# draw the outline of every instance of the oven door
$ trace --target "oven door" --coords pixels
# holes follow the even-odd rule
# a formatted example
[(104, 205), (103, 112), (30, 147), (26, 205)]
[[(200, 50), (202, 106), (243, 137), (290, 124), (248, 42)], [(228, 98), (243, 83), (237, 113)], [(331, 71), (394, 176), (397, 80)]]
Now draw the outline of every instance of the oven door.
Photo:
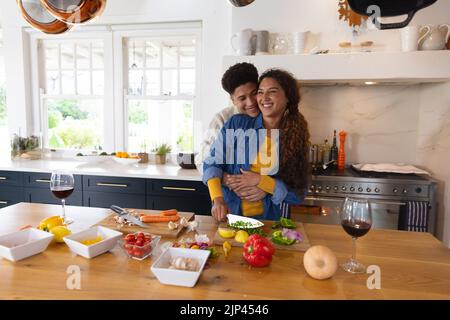
[[(302, 205), (291, 207), (291, 215), (292, 219), (306, 223), (330, 224), (335, 225), (340, 225), (340, 214), (342, 205), (346, 197), (307, 196)], [(379, 229), (389, 229), (398, 230), (398, 225), (400, 210), (400, 208), (406, 204), (402, 202), (374, 199), (369, 199), (371, 205), (373, 222), (372, 227)]]

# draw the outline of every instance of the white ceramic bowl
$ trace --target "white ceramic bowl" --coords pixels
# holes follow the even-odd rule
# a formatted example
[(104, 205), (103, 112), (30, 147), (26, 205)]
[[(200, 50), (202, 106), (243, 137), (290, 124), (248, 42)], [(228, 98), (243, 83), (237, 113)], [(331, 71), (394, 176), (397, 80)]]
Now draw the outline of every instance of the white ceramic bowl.
[[(162, 253), (153, 265), (152, 264), (151, 270), (161, 283), (170, 285), (190, 287), (194, 287), (198, 280), (208, 258), (210, 254), (210, 250), (188, 249), (170, 247)], [(177, 257), (182, 257), (196, 259), (200, 267), (198, 271), (188, 271), (173, 269), (169, 269), (171, 259)]]
[[(69, 247), (71, 251), (88, 259), (90, 259), (109, 251), (113, 249), (122, 235), (122, 233), (114, 230), (99, 226), (98, 226), (67, 236), (63, 238), (65, 242)], [(91, 239), (96, 239), (99, 235), (103, 240), (99, 242), (89, 246), (82, 244), (81, 241)]]
[(109, 159), (113, 158), (113, 156), (108, 156), (90, 155), (86, 155), (82, 156), (76, 156), (72, 158), (77, 161), (87, 163), (98, 163), (103, 162)]
[(124, 158), (113, 157), (114, 161), (123, 165), (127, 165), (134, 164), (138, 163), (140, 160), (141, 159)]
[(40, 253), (46, 250), (54, 236), (53, 234), (32, 228), (27, 229), (0, 236), (0, 256), (12, 261), (18, 261)]

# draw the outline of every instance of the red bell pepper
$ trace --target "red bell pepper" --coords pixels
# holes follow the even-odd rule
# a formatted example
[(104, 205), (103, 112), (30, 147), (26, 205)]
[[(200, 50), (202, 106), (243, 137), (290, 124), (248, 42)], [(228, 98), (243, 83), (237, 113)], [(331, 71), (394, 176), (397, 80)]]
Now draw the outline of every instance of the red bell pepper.
[(243, 252), (243, 257), (251, 266), (256, 267), (263, 267), (269, 265), (272, 260), (272, 257), (275, 252), (275, 250), (273, 246), (269, 240), (262, 236), (257, 234), (255, 234), (250, 236), (244, 245)]

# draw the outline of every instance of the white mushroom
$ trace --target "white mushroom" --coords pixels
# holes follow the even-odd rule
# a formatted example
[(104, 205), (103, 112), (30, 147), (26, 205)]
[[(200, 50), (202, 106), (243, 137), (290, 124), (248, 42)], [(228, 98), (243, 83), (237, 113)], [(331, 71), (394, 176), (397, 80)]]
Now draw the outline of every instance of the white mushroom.
[(171, 230), (174, 230), (178, 228), (178, 224), (172, 221), (171, 220), (168, 224), (168, 228)]

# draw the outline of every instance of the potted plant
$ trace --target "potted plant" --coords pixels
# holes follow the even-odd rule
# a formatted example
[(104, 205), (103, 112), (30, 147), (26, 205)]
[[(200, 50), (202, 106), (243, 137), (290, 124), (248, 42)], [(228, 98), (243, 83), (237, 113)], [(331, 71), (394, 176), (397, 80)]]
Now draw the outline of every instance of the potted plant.
[(148, 163), (149, 161), (149, 156), (147, 152), (147, 146), (145, 140), (141, 145), (141, 150), (138, 154), (138, 156), (141, 160), (140, 159), (139, 163)]
[(167, 154), (171, 153), (172, 150), (170, 145), (169, 145), (165, 143), (160, 145), (155, 149), (155, 160), (156, 164), (165, 164), (166, 162)]

